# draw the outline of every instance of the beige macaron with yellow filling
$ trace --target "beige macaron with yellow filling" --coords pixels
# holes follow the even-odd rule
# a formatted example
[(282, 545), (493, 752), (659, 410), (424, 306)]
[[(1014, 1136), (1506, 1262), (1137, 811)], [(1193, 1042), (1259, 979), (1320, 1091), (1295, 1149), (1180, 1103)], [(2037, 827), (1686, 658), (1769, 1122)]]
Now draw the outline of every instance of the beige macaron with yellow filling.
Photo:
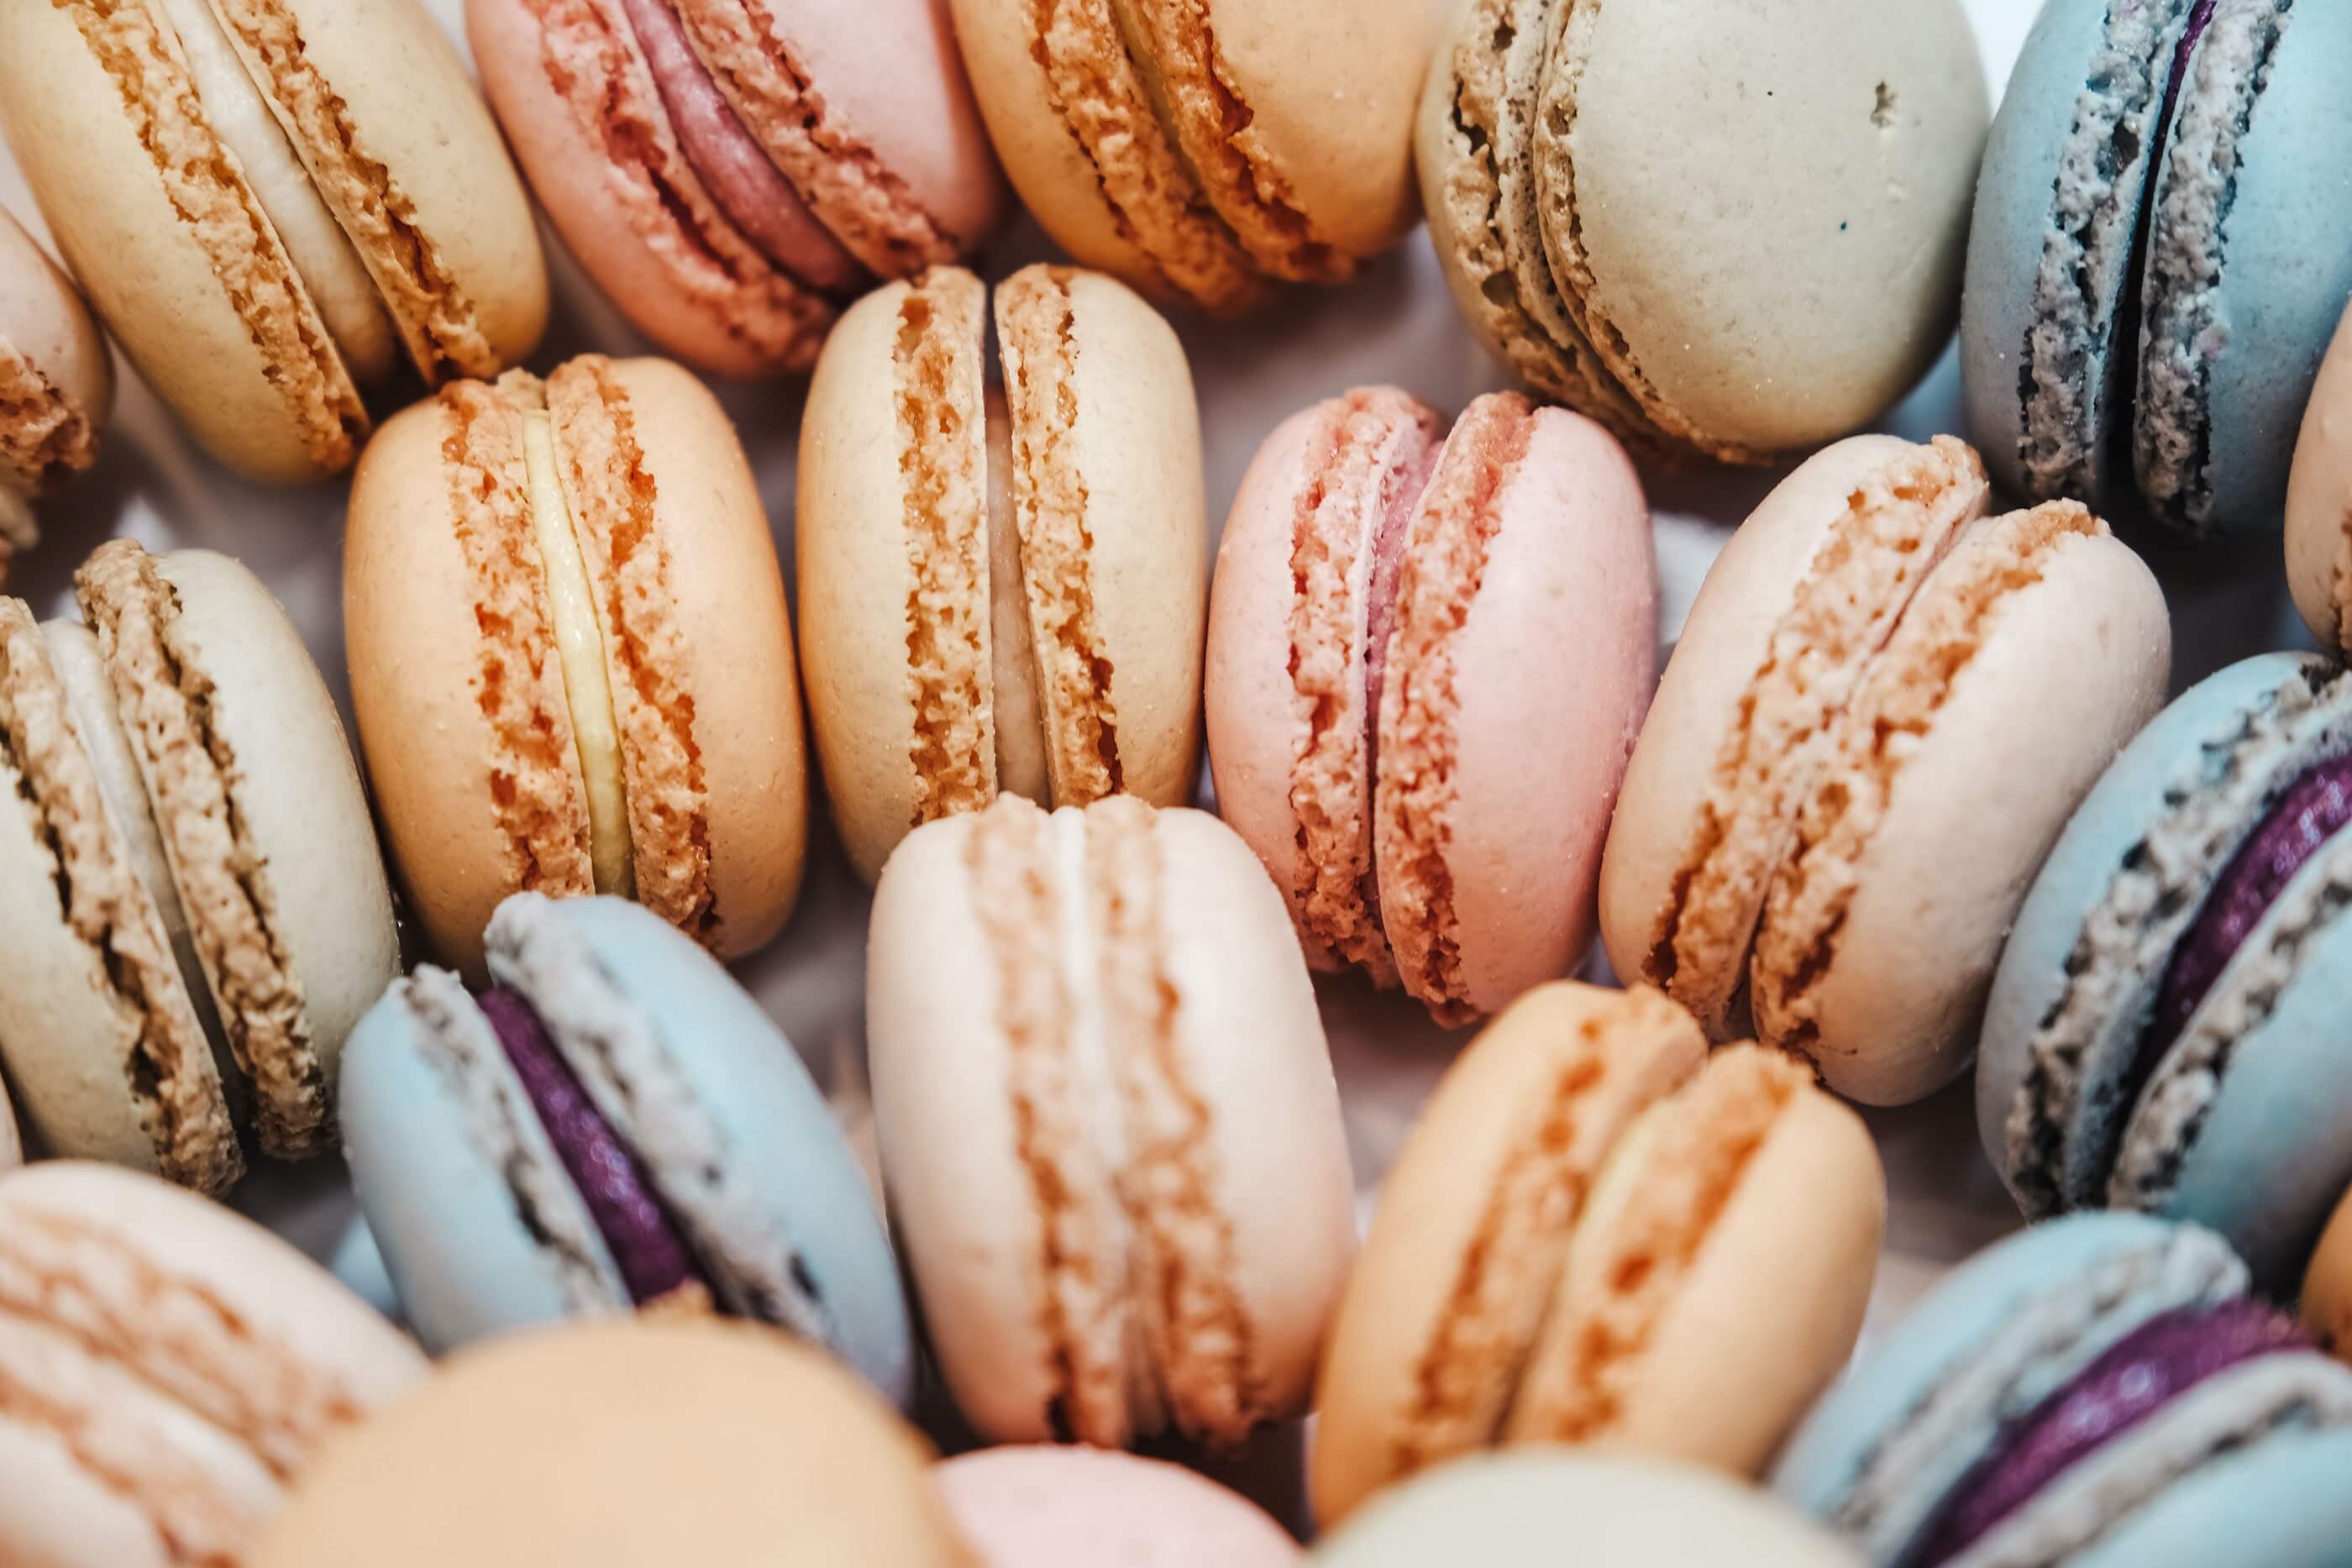
[[(1186, 359), (1169, 324), (1124, 286), (1095, 273), (1040, 265), (1023, 269), (988, 293), (971, 273), (942, 267), (872, 292), (842, 318), (818, 364), (802, 425), (797, 539), (803, 648), (814, 735), (836, 821), (854, 864), (869, 882), (907, 831), (939, 816), (982, 808), (1003, 789), (1060, 806), (1129, 792), (1160, 806), (1188, 801), (1195, 781), (1206, 586), (1206, 533), (1198, 417)], [(1004, 384), (987, 384), (991, 303)]]
[(1476, 1038), (1441, 1082), (1391, 1174), (1326, 1346), (1309, 1479), (1317, 1518), (1328, 1528), (1381, 1489), (1459, 1454), (1500, 1444), (1596, 1442), (1744, 1472), (1757, 1470), (1853, 1348), (1869, 1296), (1885, 1215), (1885, 1183), (1873, 1140), (1856, 1115), (1817, 1089), (1802, 1061), (1746, 1044), (1709, 1056), (1697, 1021), (1654, 989), (1617, 992), (1564, 980), (1529, 991)]
[(797, 894), (805, 849), (805, 773), (795, 664), (780, 570), (752, 476), (730, 421), (699, 381), (667, 361), (571, 360), (543, 380), (514, 371), (494, 383), (459, 382), (386, 423), (355, 475), (345, 541), (345, 626), (355, 714), (396, 863), (433, 946), (468, 973), (480, 973), (482, 931), (496, 904), (513, 891), (633, 896), (725, 956), (750, 951), (779, 930)]

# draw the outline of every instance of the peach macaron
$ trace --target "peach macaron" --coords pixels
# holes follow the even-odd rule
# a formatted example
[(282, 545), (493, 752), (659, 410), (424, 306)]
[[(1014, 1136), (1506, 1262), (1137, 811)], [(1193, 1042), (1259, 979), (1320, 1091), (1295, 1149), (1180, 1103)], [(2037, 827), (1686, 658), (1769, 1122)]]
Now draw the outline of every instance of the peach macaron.
[(1495, 1011), (1524, 989), (1574, 968), (1592, 941), (1601, 842), (1655, 671), (1655, 570), (1644, 499), (1629, 459), (1591, 421), (1505, 392), (1477, 398), (1453, 426), (1406, 392), (1360, 389), (1296, 414), (1269, 435), (1244, 476), (1227, 525), (1213, 582), (1205, 682), (1206, 726), (1220, 810), (1257, 852), (1286, 895), (1312, 963), (1328, 969), (1349, 961), (1405, 989), (1449, 1023)]

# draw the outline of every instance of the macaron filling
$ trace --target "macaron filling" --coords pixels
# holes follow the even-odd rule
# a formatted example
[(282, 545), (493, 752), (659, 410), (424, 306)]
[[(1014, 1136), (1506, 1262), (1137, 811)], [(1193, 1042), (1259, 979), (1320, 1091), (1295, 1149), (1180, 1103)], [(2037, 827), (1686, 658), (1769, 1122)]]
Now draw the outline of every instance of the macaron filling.
[[(1379, 776), (1381, 713), (1391, 645), (1397, 615), (1399, 585), (1408, 527), (1435, 467), (1443, 444), (1433, 440), (1415, 444), (1399, 464), (1384, 472), (1375, 529), (1370, 541), (1372, 556), (1366, 580), (1364, 665), (1363, 737), (1367, 789), (1374, 788)], [(1370, 922), (1378, 929), (1381, 920), (1377, 868), (1368, 864), (1360, 884)]]
[(667, 1297), (686, 1285), (703, 1282), (689, 1247), (659, 1200), (641, 1163), (594, 1104), (528, 1001), (517, 992), (496, 986), (478, 999), (550, 1141), (613, 1256), (634, 1303), (643, 1305)]
[(2155, 145), (2160, 150), (2171, 125), (2196, 46), (2212, 21), (2219, 0), (2195, 0), (2182, 36), (2176, 47), (2168, 76)]
[(2177, 1310), (2158, 1315), (2127, 1334), (2006, 1430), (1994, 1448), (1948, 1498), (1917, 1549), (1905, 1558), (1906, 1568), (1929, 1568), (1954, 1560), (2102, 1446), (2144, 1423), (2200, 1384), (2263, 1355), (2310, 1350), (2310, 1342), (2293, 1320), (2259, 1301), (2242, 1297), (2213, 1306)]

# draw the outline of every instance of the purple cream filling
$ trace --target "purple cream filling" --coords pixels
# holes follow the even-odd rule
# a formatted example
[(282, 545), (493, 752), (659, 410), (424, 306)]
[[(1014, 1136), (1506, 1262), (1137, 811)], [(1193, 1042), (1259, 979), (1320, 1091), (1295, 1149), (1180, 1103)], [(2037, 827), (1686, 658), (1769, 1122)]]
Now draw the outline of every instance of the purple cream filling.
[(816, 216), (751, 134), (694, 51), (670, 0), (623, 0), (623, 6), (687, 158), (726, 214), (769, 260), (814, 289), (852, 291), (866, 283), (865, 270)]
[(660, 1204), (640, 1164), (590, 1099), (527, 1001), (512, 991), (493, 988), (478, 999), (560, 1158), (614, 1256), (634, 1302), (642, 1306), (700, 1277), (688, 1247)]
[(2211, 22), (2219, 0), (2196, 0), (2172, 60), (2155, 145), (2160, 153), (2173, 118), (2195, 47)]
[(2242, 1298), (2216, 1307), (2173, 1312), (2153, 1318), (2120, 1341), (2002, 1434), (1996, 1449), (1956, 1487), (1919, 1548), (1907, 1559), (1908, 1568), (1934, 1568), (1966, 1551), (2066, 1470), (2107, 1441), (2137, 1425), (2202, 1381), (2262, 1355), (2308, 1349), (2310, 1343), (2292, 1320), (2260, 1301)]
[(2172, 951), (2142, 1043), (2138, 1075), (2142, 1082), (2181, 1033), (2222, 972), (2287, 883), (2352, 818), (2352, 753), (2322, 762), (2301, 776), (2278, 800), (2220, 874), (2197, 917)]
[[(1436, 466), (1443, 444), (1414, 424), (1402, 437), (1409, 445), (1384, 475), (1381, 502), (1383, 509), (1373, 541), (1373, 559), (1367, 582), (1364, 712), (1367, 789), (1377, 788), (1379, 755), (1379, 716), (1408, 525)], [(1381, 928), (1381, 915), (1377, 873), (1375, 869), (1365, 873), (1360, 889), (1371, 925)]]

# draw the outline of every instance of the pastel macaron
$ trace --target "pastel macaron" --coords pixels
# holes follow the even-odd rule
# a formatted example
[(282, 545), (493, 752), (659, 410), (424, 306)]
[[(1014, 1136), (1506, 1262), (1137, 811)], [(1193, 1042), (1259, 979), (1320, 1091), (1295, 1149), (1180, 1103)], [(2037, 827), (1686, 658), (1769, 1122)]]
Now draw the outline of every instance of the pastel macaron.
[(386, 1409), (321, 1457), (248, 1560), (253, 1568), (338, 1563), (349, 1568), (399, 1568), (427, 1562), (460, 1568), (620, 1568), (651, 1563), (742, 1563), (775, 1561), (780, 1552), (812, 1568), (968, 1568), (971, 1563), (932, 1491), (927, 1446), (876, 1397), (821, 1356), (772, 1334), (717, 1322), (607, 1322), (509, 1336), (452, 1358), (428, 1385)]
[(1016, 1445), (973, 1451), (947, 1460), (933, 1469), (934, 1481), (961, 1534), (976, 1553), (981, 1568), (1181, 1568), (1205, 1563), (1226, 1568), (1300, 1568), (1304, 1551), (1262, 1509), (1200, 1475), (1168, 1461), (1071, 1445)]
[(2062, 1563), (2092, 1568), (2231, 1562), (2315, 1565), (2338, 1562), (2351, 1512), (2339, 1490), (2315, 1483), (2352, 1451), (2352, 1371), (2317, 1352), (2284, 1312), (2248, 1294), (2246, 1267), (2210, 1231), (2140, 1216), (2095, 1213), (2032, 1227), (1969, 1260), (1867, 1353), (1808, 1419), (1779, 1462), (1775, 1488), (1851, 1541), (1874, 1564)]
[(806, 370), (841, 306), (874, 282), (967, 256), (993, 229), (1004, 205), (1003, 187), (958, 57), (945, 0), (884, 0), (855, 6), (787, 5), (776, 0), (583, 0), (555, 6), (529, 0), (467, 0), (467, 30), (492, 106), (550, 219), (606, 296), (661, 349), (703, 369), (735, 375)]
[(335, 1145), (334, 1074), (346, 1035), (399, 965), (392, 901), (358, 774), (328, 691), (285, 612), (244, 566), (206, 550), (150, 554), (131, 539), (102, 545), (75, 578), (83, 621), (37, 623), (22, 601), (0, 600), (0, 942), (13, 956), (0, 970), (0, 1053), (26, 1142), (37, 1154), (110, 1160), (212, 1193), (226, 1189), (245, 1168), (239, 1122), (262, 1155), (298, 1159)]
[(246, 476), (281, 482), (312, 478), (348, 467), (371, 429), (363, 397), (408, 361), (429, 385), (457, 376), (492, 376), (535, 346), (547, 317), (547, 280), (529, 204), (492, 122), (452, 45), (416, 0), (354, 7), (323, 0), (163, 0), (135, 6), (79, 0), (66, 5), (11, 6), (0, 25), (0, 123), (63, 256), (126, 354), (208, 451)]
[(54, 1568), (162, 1568), (195, 1562), (242, 1563), (311, 1457), (332, 1447), (370, 1413), (425, 1379), (425, 1361), (402, 1334), (289, 1244), (233, 1212), (146, 1176), (102, 1166), (59, 1160), (0, 1176), (0, 1384), (10, 1395), (0, 1413), (0, 1560)]
[(2314, 382), (2294, 452), (2286, 500), (2284, 545), (2288, 584), (2301, 617), (2323, 647), (2340, 652), (2352, 646), (2352, 307), (2348, 305)]
[(1956, 0), (1781, 0), (1727, 8), (1699, 0), (1610, 7), (1586, 0), (1465, 0), (1428, 68), (1415, 131), (1420, 183), (1441, 269), (1473, 333), (1533, 392), (1569, 402), (1639, 448), (1667, 458), (1760, 461), (1853, 431), (1903, 397), (1944, 349), (1958, 308), (1969, 201), (1990, 110), (1969, 14)]
[(1344, 6), (1301, 5), (1276, 0), (951, 0), (956, 30), (988, 130), (1016, 192), (1050, 236), (1077, 262), (1116, 275), (1158, 298), (1184, 300), (1227, 316), (1265, 302), (1277, 282), (1341, 283), (1403, 236), (1417, 216), (1411, 171), (1410, 122), (1436, 17), (1427, 0), (1368, 0)]
[(1978, 186), (1961, 324), (1962, 382), (1969, 430), (2003, 486), (2036, 499), (2073, 497), (2098, 506), (2135, 488), (2156, 517), (2199, 536), (2276, 527), (2299, 422), (2330, 332), (2352, 292), (2352, 257), (2332, 240), (2352, 215), (2352, 111), (2338, 90), (2339, 64), (2352, 47), (2352, 18), (2338, 6), (2279, 5), (2275, 0), (2162, 0), (2126, 7), (2095, 0), (2053, 0), (2041, 10), (2001, 102)]
[(2275, 653), (2230, 665), (2177, 698), (2126, 748), (2074, 814), (2020, 913), (1990, 996), (1977, 1079), (1978, 1122), (1986, 1151), (2029, 1217), (2095, 1205), (2143, 1209), (2195, 1220), (2227, 1236), (2267, 1287), (2292, 1282), (2352, 1173), (2342, 1130), (2352, 1108), (2337, 1063), (2352, 925), (2338, 917), (2352, 851), (2352, 676), (2315, 656)]
[(2155, 577), (2102, 521), (2071, 502), (1988, 518), (1985, 472), (1975, 452), (1948, 436), (1923, 445), (1871, 434), (1829, 446), (1789, 475), (1736, 533), (1702, 583), (1633, 757), (1601, 870), (1601, 933), (1617, 975), (1664, 988), (1721, 1039), (1745, 1031), (1810, 1057), (1832, 1090), (1872, 1104), (1907, 1103), (1967, 1069), (2003, 939), (2035, 873), (2083, 793), (2160, 703), (2169, 671), (2169, 619)]
[(948, 1392), (985, 1441), (1071, 1440), (1114, 1448), (1169, 1429), (1219, 1448), (1305, 1409), (1325, 1325), (1354, 1252), (1353, 1194), (1334, 1077), (1312, 989), (1280, 899), (1244, 844), (1213, 817), (1120, 797), (1050, 812), (1009, 794), (987, 810), (925, 824), (899, 846), (876, 890), (868, 949), (867, 1034), (880, 1152), (893, 1222)]
[(30, 503), (48, 495), (96, 461), (100, 434), (110, 410), (113, 389), (110, 350), (74, 286), (9, 214), (0, 209), (0, 582), (5, 582), (8, 562), (39, 540)]
[(481, 934), (498, 903), (514, 891), (631, 895), (725, 957), (756, 949), (779, 931), (797, 897), (806, 852), (805, 764), (795, 663), (780, 568), (754, 479), (730, 420), (700, 382), (669, 361), (583, 355), (548, 373), (455, 383), (388, 422), (353, 478), (343, 545), (344, 633), (356, 719), (394, 858), (430, 945), (471, 978), (481, 977)]
[(492, 988), (475, 997), (453, 973), (428, 966), (394, 983), (354, 1033), (342, 1072), (346, 1145), (355, 1190), (408, 1319), (435, 1351), (523, 1326), (644, 1308), (718, 1312), (775, 1324), (834, 1351), (894, 1401), (911, 1394), (913, 1354), (897, 1269), (858, 1164), (793, 1047), (714, 957), (641, 906), (611, 897), (559, 901), (522, 893), (501, 904), (486, 934)]
[[(874, 291), (848, 311), (820, 360), (802, 421), (796, 525), (802, 648), (813, 727), (835, 822), (853, 864), (869, 883), (908, 830), (946, 814), (982, 809), (1002, 790), (1055, 805), (1079, 805), (1118, 792), (1171, 806), (1190, 800), (1196, 780), (1206, 549), (1199, 420), (1186, 357), (1168, 322), (1123, 285), (1096, 273), (1038, 264), (988, 289), (970, 272), (944, 267)], [(1002, 369), (1001, 390), (987, 378), (992, 337)]]
[(1505, 392), (1476, 398), (1453, 425), (1402, 391), (1366, 387), (1302, 411), (1270, 434), (1244, 477), (1223, 538), (1213, 587), (1204, 702), (1219, 809), (1256, 852), (1285, 894), (1312, 963), (1326, 968), (1351, 963), (1410, 993), (1451, 1024), (1496, 1010), (1527, 988), (1572, 970), (1591, 944), (1601, 846), (1654, 677), (1656, 577), (1646, 505), (1630, 461), (1615, 441), (1591, 421)]
[(1736, 1562), (1755, 1568), (1859, 1568), (1861, 1558), (1795, 1511), (1752, 1487), (1697, 1468), (1629, 1456), (1601, 1456), (1564, 1449), (1527, 1448), (1464, 1459), (1438, 1468), (1385, 1495), (1318, 1543), (1310, 1559), (1319, 1568), (1422, 1568), (1435, 1563), (1473, 1562), (1493, 1568), (1549, 1568), (1571, 1563), (1588, 1568), (1687, 1568), (1691, 1564)]
[(1363, 1250), (1334, 1320), (1320, 1370), (1309, 1481), (1317, 1518), (1327, 1529), (1351, 1516), (1378, 1492), (1434, 1465), (1493, 1445), (1600, 1444), (1747, 1473), (1759, 1470), (1853, 1349), (1870, 1295), (1886, 1210), (1886, 1182), (1870, 1134), (1852, 1111), (1813, 1086), (1802, 1063), (1744, 1044), (1709, 1055), (1697, 1021), (1654, 989), (1619, 992), (1565, 980), (1529, 991), (1475, 1039), (1442, 1080), (1384, 1184)]

